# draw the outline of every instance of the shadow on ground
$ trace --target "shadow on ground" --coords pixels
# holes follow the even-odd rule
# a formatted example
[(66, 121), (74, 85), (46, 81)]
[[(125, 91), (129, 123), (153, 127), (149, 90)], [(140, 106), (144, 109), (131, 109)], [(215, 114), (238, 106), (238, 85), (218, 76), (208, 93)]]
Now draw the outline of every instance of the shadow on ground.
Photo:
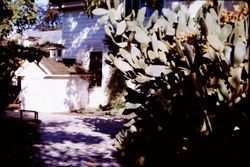
[(109, 119), (101, 118), (87, 117), (89, 118), (84, 118), (82, 119), (83, 123), (90, 127), (93, 130), (97, 132), (103, 133), (108, 135), (112, 138), (116, 137), (115, 136), (123, 126), (123, 121), (119, 119)]
[(114, 136), (118, 131), (122, 125), (122, 122), (119, 120), (105, 119), (94, 117), (63, 117), (67, 119), (56, 118), (55, 120), (50, 120), (42, 123), (40, 128), (41, 138), (40, 143), (35, 145), (37, 149), (36, 160), (34, 166), (39, 167), (56, 166), (85, 167), (96, 166), (118, 167), (122, 166), (116, 162), (118, 162), (115, 157), (116, 151), (112, 145), (113, 140), (111, 136)]

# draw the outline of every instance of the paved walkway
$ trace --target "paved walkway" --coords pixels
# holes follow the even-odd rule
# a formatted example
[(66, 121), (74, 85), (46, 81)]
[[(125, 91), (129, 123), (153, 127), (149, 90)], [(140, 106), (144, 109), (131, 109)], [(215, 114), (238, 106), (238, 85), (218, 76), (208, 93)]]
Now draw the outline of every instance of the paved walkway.
[(45, 114), (39, 113), (39, 119), (42, 121), (40, 126), (41, 138), (41, 142), (35, 145), (38, 151), (37, 157), (41, 160), (35, 162), (34, 166), (53, 167), (119, 167), (121, 166), (117, 161), (114, 156), (116, 149), (112, 146), (113, 142), (112, 138), (118, 131), (122, 125), (121, 119), (117, 119), (100, 116), (73, 115), (69, 114)]

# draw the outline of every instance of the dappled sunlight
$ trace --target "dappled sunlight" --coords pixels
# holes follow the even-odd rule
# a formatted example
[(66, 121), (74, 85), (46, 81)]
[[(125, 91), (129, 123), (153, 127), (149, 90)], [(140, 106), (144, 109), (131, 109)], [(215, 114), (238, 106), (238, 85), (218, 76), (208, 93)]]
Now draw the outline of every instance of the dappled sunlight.
[(89, 38), (90, 38), (90, 36), (94, 34), (100, 29), (100, 25), (97, 24), (99, 23), (96, 23), (92, 26), (88, 26), (90, 27), (83, 28), (83, 30), (76, 35), (73, 41), (72, 40), (71, 48), (75, 49), (81, 46), (82, 43)]
[(67, 19), (67, 21), (70, 27), (70, 31), (72, 31), (76, 28), (78, 24), (77, 20), (76, 20), (72, 17), (71, 17)]
[(63, 24), (64, 29), (62, 31), (63, 45), (65, 46), (65, 50), (63, 50), (62, 55), (64, 57), (68, 57), (66, 58), (73, 57), (71, 58), (76, 57), (79, 51), (79, 49), (83, 49), (84, 51), (89, 50), (89, 47), (95, 47), (102, 48), (103, 44), (101, 40), (104, 36), (105, 32), (104, 31), (104, 27), (97, 23), (97, 18), (93, 18), (91, 19), (86, 16), (83, 12), (79, 11), (72, 11), (70, 12), (65, 12), (63, 16), (65, 21)]
[[(88, 80), (85, 80), (81, 78), (76, 78), (74, 79), (69, 79), (66, 85), (66, 97), (64, 101), (64, 105), (70, 110), (80, 109), (85, 107), (88, 103), (89, 99), (88, 100), (89, 89), (89, 85)], [(80, 90), (82, 91), (79, 91)]]
[(87, 39), (88, 37), (88, 35), (91, 29), (90, 27), (85, 27), (87, 28), (84, 28), (82, 32), (80, 32), (78, 36), (72, 41), (71, 48), (75, 49), (79, 47), (83, 41)]
[(122, 122), (118, 120), (113, 121), (108, 119), (96, 118), (90, 118), (86, 116), (81, 115), (59, 114), (41, 114), (41, 118), (42, 122), (40, 129), (41, 137), (41, 142), (35, 145), (38, 151), (37, 157), (40, 159), (36, 163), (43, 166), (73, 166), (77, 167), (82, 166), (99, 166), (116, 167), (121, 166), (117, 161), (114, 156), (116, 152), (115, 148), (112, 145), (114, 140), (109, 136), (117, 131), (122, 124)]
[(97, 132), (99, 132), (110, 135), (113, 138), (119, 131), (122, 127), (124, 122), (121, 120), (108, 119), (100, 118), (93, 118), (87, 117), (89, 118), (83, 118), (82, 120), (84, 123), (85, 124), (92, 129)]

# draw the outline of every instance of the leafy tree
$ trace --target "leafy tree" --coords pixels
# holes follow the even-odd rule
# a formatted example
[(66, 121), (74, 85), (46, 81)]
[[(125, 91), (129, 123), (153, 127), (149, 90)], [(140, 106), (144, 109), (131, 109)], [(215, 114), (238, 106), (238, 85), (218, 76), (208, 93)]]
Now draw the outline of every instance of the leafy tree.
[(35, 61), (39, 62), (42, 58), (43, 56), (47, 56), (47, 53), (40, 48), (34, 47), (24, 47), (13, 42), (2, 41), (2, 43), (0, 46), (0, 90), (1, 88), (0, 97), (0, 113), (2, 113), (5, 109), (8, 104), (16, 98), (20, 90), (20, 88), (15, 86), (13, 86), (13, 79), (15, 76), (15, 71), (19, 68), (23, 61), (24, 60), (26, 59), (31, 62)]
[(114, 47), (109, 47), (110, 53), (106, 58), (108, 63), (122, 72), (125, 77), (136, 85), (136, 89), (127, 88), (126, 103), (126, 108), (123, 113), (127, 114), (134, 113), (135, 117), (125, 124), (123, 129), (117, 134), (115, 145), (123, 157), (133, 165), (142, 166), (163, 166), (167, 164), (184, 165), (197, 165), (201, 163), (205, 166), (219, 165), (249, 165), (248, 158), (250, 148), (249, 141), (249, 63), (249, 11), (247, 3), (242, 2), (234, 6), (235, 11), (225, 10), (223, 1), (209, 1), (199, 11), (195, 19), (190, 18), (186, 7), (182, 5), (175, 11), (163, 8), (162, 15), (156, 10), (149, 19), (145, 21), (146, 8), (141, 9), (126, 16), (119, 10), (113, 8), (108, 4), (109, 9), (99, 8), (92, 10), (94, 14), (100, 16), (99, 22), (105, 23), (104, 28), (108, 39)]
[(15, 30), (20, 33), (23, 29), (31, 28), (29, 27), (35, 22), (36, 18), (36, 11), (34, 7), (34, 4), (29, 0), (15, 0), (11, 1), (5, 0), (0, 0), (0, 11), (1, 9), (0, 18), (0, 39), (6, 38), (9, 34)]
[(36, 29), (43, 31), (53, 30), (57, 30), (62, 28), (62, 16), (59, 10), (55, 8), (51, 8), (46, 5), (47, 6), (39, 6), (38, 4), (37, 9), (37, 19), (38, 17), (36, 24)]
[(8, 41), (8, 35), (14, 31), (19, 32), (32, 26), (36, 19), (36, 12), (33, 3), (29, 0), (16, 0), (10, 1), (4, 0), (0, 0), (0, 60), (0, 114), (2, 114), (8, 104), (18, 93), (18, 88), (13, 87), (12, 82), (13, 76), (14, 78), (14, 73), (21, 64), (23, 60), (27, 60), (31, 62), (35, 61), (39, 62), (46, 53), (39, 48), (33, 47), (27, 48), (19, 45), (14, 42)]

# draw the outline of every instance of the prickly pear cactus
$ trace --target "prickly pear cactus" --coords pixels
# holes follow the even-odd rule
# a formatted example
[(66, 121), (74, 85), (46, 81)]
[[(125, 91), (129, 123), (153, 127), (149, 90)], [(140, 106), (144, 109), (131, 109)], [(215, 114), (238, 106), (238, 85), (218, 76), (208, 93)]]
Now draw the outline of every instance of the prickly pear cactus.
[[(135, 113), (135, 117), (125, 124), (123, 129), (117, 134), (115, 145), (123, 157), (130, 159), (132, 163), (140, 166), (161, 164), (167, 157), (169, 161), (177, 162), (181, 159), (183, 163), (187, 161), (192, 163), (195, 156), (204, 159), (216, 146), (209, 142), (213, 140), (223, 145), (223, 140), (219, 136), (224, 135), (229, 138), (245, 125), (247, 121), (245, 115), (235, 107), (248, 97), (249, 77), (249, 14), (248, 5), (243, 1), (234, 6), (234, 11), (225, 10), (223, 1), (209, 1), (199, 9), (196, 18), (190, 18), (187, 7), (181, 4), (176, 12), (164, 7), (159, 16), (159, 11), (155, 11), (150, 18), (145, 18), (146, 7), (141, 8), (137, 13), (133, 12), (125, 17), (121, 5), (113, 8), (107, 3), (108, 9), (97, 8), (92, 13), (100, 16), (99, 22), (103, 24), (108, 39), (116, 47), (112, 47), (106, 59), (111, 66), (120, 70), (126, 78), (135, 84), (135, 89), (127, 88), (125, 114)], [(218, 152), (212, 152), (214, 159)], [(164, 151), (162, 155), (158, 150)], [(207, 145), (206, 149), (202, 146)]]

